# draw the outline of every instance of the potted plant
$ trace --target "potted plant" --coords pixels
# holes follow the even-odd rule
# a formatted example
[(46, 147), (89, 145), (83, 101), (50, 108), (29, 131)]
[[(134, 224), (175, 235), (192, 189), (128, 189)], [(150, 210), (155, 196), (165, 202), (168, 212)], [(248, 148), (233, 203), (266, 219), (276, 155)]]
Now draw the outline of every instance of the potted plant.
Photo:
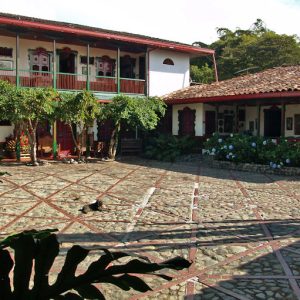
[(10, 158), (16, 158), (16, 140), (12, 138), (8, 138), (10, 139), (6, 139), (5, 151), (7, 156)]

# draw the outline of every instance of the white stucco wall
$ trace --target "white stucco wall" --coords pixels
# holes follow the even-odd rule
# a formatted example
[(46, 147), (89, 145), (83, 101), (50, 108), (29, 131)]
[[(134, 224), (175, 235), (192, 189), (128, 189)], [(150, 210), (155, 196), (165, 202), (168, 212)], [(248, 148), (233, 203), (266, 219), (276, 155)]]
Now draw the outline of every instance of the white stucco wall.
[[(187, 54), (164, 50), (158, 49), (149, 51), (149, 96), (161, 96), (182, 88), (189, 86), (190, 70), (189, 72), (190, 62), (189, 55)], [(173, 59), (174, 65), (166, 65), (162, 62), (167, 58)]]
[(5, 138), (12, 134), (13, 134), (14, 126), (0, 126), (0, 143), (1, 143), (5, 142)]
[(178, 111), (183, 109), (186, 107), (188, 107), (193, 110), (196, 110), (195, 129), (195, 136), (202, 136), (203, 130), (203, 104), (201, 103), (197, 103), (193, 104), (187, 104), (177, 105), (173, 105), (172, 110), (172, 134), (174, 135), (178, 135), (179, 125), (178, 115)]
[[(29, 50), (33, 50), (40, 47), (44, 48), (47, 51), (53, 53), (53, 42), (48, 42), (36, 40), (31, 40), (20, 38), (19, 50), (20, 52), (20, 70), (29, 70)], [(75, 64), (76, 68), (75, 72), (82, 75), (82, 67), (87, 65), (80, 63), (80, 56), (87, 56), (87, 47), (83, 46), (72, 45), (59, 43), (57, 41), (56, 46), (57, 51), (66, 47), (70, 48), (72, 51), (76, 51), (77, 53)], [(0, 36), (0, 46), (5, 47), (13, 48), (13, 68), (15, 68), (16, 58), (16, 39), (12, 37)], [(117, 51), (96, 48), (90, 47), (90, 57), (100, 57), (106, 55), (113, 59), (117, 59)], [(139, 67), (139, 63), (138, 56), (144, 56), (140, 54), (136, 54), (125, 52), (120, 52), (121, 56), (129, 55), (133, 58), (136, 58), (136, 64), (134, 70), (135, 74), (138, 74)], [(89, 66), (91, 69), (91, 76), (96, 76), (96, 68), (95, 64)], [(3, 57), (0, 56), (0, 59), (11, 60), (11, 58)], [(52, 69), (52, 63), (51, 66)]]

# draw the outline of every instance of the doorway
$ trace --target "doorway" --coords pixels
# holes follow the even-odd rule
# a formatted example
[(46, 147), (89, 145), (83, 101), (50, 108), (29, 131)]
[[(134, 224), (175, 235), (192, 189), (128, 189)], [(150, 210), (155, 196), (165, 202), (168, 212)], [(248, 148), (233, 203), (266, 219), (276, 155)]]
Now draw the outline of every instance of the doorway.
[(76, 79), (74, 75), (68, 75), (71, 74), (75, 74), (76, 69), (75, 62), (76, 54), (72, 52), (70, 51), (72, 50), (63, 50), (59, 52), (59, 57), (58, 61), (59, 65), (58, 84), (58, 88), (61, 89), (71, 89), (71, 90), (75, 88), (75, 79)]
[(281, 135), (281, 109), (280, 109), (277, 107), (272, 107), (272, 108), (264, 110), (264, 136), (269, 137), (280, 137)]
[(216, 130), (216, 112), (214, 111), (205, 111), (205, 135), (212, 135)]
[(66, 124), (60, 121), (57, 121), (57, 142), (60, 146), (60, 151), (67, 153), (73, 153), (74, 147), (75, 146), (74, 143), (72, 136), (71, 128)]

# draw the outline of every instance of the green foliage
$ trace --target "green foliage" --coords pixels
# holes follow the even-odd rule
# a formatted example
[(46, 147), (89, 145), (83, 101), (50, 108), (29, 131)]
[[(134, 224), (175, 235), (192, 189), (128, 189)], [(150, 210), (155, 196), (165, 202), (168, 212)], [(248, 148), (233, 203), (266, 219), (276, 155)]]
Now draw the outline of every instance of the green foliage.
[[(11, 300), (22, 300), (75, 299), (105, 299), (104, 294), (93, 284), (100, 283), (110, 283), (126, 291), (132, 289), (142, 293), (152, 289), (140, 278), (130, 274), (149, 274), (153, 276), (157, 276), (166, 280), (170, 280), (173, 278), (156, 272), (165, 268), (177, 270), (181, 270), (190, 266), (190, 263), (185, 259), (178, 257), (159, 263), (152, 263), (147, 259), (143, 257), (135, 258), (124, 264), (120, 263), (119, 259), (130, 256), (131, 255), (123, 252), (111, 252), (106, 249), (100, 249), (103, 255), (89, 265), (84, 273), (76, 276), (76, 271), (79, 264), (83, 262), (91, 251), (75, 244), (68, 252), (63, 265), (53, 285), (49, 285), (48, 277), (56, 257), (58, 256), (60, 247), (56, 236), (52, 230), (35, 231), (33, 230), (8, 237), (0, 243), (0, 299)], [(13, 288), (11, 290), (10, 275), (13, 271)], [(14, 256), (6, 249), (8, 247), (12, 248), (14, 252)], [(33, 287), (30, 289), (30, 279), (33, 278)]]
[(75, 124), (82, 128), (85, 126), (91, 126), (94, 120), (99, 116), (101, 107), (93, 93), (85, 90), (77, 94), (71, 93), (61, 93), (60, 96), (61, 100), (57, 104), (57, 116), (59, 119), (67, 124)]
[(214, 72), (212, 68), (207, 65), (209, 64), (205, 63), (204, 66), (198, 67), (200, 66), (195, 65), (191, 65), (190, 72), (191, 77), (193, 82), (202, 83), (206, 84), (209, 83), (213, 82), (215, 80), (214, 77)]
[(112, 120), (114, 124), (114, 129), (111, 137), (108, 154), (111, 159), (115, 158), (118, 143), (119, 135), (121, 128), (121, 124), (132, 128), (136, 127), (145, 130), (153, 130), (157, 125), (161, 117), (165, 115), (166, 105), (159, 97), (131, 97), (124, 95), (119, 95), (113, 98), (112, 102), (104, 106), (101, 114), (100, 119), (105, 120)]
[(145, 148), (145, 154), (144, 152), (145, 157), (158, 160), (174, 162), (180, 155), (186, 154), (191, 152), (191, 150), (195, 148), (196, 142), (190, 137), (186, 136), (182, 137), (178, 137), (171, 135), (159, 135), (158, 137), (150, 138)]
[(124, 95), (117, 95), (111, 102), (104, 106), (101, 117), (101, 119), (106, 120), (113, 120), (114, 124), (118, 124), (122, 123), (132, 128), (138, 127), (142, 129), (148, 130), (152, 130), (156, 127), (159, 120), (165, 113), (166, 105), (160, 98), (156, 97), (132, 97)]
[[(283, 65), (295, 65), (300, 63), (300, 44), (298, 38), (294, 35), (278, 34), (266, 28), (262, 20), (258, 19), (248, 30), (238, 29), (232, 31), (226, 28), (218, 28), (219, 39), (207, 47), (215, 49), (219, 75), (220, 79), (228, 79), (240, 74), (243, 70), (248, 73), (261, 71), (266, 69)], [(208, 66), (212, 66), (212, 62), (202, 59), (192, 60), (192, 63), (202, 67), (204, 62), (208, 62)]]
[(215, 134), (204, 143), (204, 148), (208, 154), (213, 155), (218, 160), (225, 160), (234, 162), (266, 164), (273, 168), (280, 168), (284, 166), (300, 166), (300, 144), (287, 141), (288, 140), (282, 138), (277, 142), (266, 138), (237, 134), (233, 134), (229, 137), (225, 139), (217, 134)]

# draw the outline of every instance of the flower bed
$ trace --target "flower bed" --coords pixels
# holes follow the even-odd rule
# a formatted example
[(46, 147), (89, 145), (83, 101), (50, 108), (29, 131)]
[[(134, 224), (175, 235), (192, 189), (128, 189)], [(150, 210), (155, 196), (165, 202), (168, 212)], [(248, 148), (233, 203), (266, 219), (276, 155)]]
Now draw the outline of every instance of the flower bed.
[(300, 167), (300, 143), (290, 142), (287, 140), (282, 138), (278, 140), (267, 139), (262, 137), (257, 137), (238, 134), (232, 134), (226, 139), (216, 134), (215, 134), (204, 143), (205, 153), (213, 156), (214, 160), (231, 162), (232, 163), (242, 163), (266, 165), (271, 169), (280, 169), (286, 167)]

